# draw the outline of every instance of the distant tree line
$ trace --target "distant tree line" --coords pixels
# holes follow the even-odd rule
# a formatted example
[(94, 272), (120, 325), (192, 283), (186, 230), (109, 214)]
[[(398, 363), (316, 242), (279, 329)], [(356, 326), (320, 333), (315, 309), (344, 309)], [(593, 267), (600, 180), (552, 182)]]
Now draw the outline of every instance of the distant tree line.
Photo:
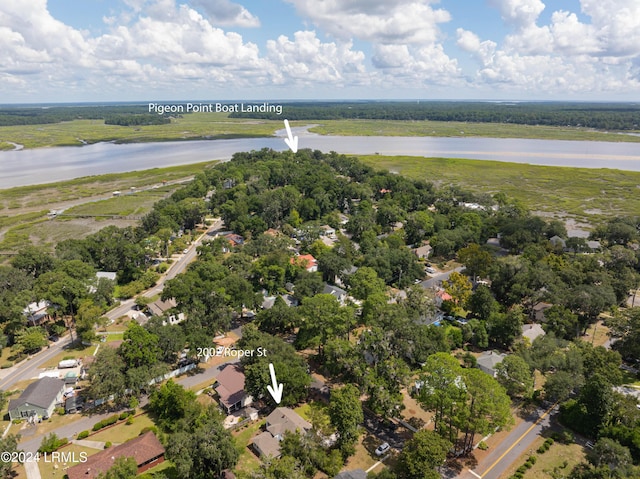
[[(81, 119), (108, 119), (117, 121), (109, 124), (124, 125), (157, 124), (167, 123), (168, 119), (164, 118), (160, 115), (148, 115), (148, 105), (113, 105), (107, 106), (93, 105), (83, 106), (79, 105), (71, 106), (53, 106), (49, 107), (39, 106), (21, 106), (0, 108), (0, 126), (32, 125), (39, 124), (48, 124)], [(122, 123), (122, 119), (127, 118), (133, 119), (135, 116), (141, 119), (128, 123)], [(157, 117), (152, 120), (151, 117)]]
[[(548, 102), (541, 103), (475, 102), (421, 102), (356, 102), (298, 103), (285, 105), (288, 120), (319, 120), (364, 119), (395, 120), (417, 121), (421, 120), (496, 123), (508, 123), (532, 125), (563, 126), (582, 127), (613, 130), (629, 130), (638, 129), (640, 124), (640, 106), (618, 103), (570, 103)], [(247, 113), (237, 112), (229, 116), (235, 118), (281, 119), (278, 115), (270, 113), (251, 112)]]

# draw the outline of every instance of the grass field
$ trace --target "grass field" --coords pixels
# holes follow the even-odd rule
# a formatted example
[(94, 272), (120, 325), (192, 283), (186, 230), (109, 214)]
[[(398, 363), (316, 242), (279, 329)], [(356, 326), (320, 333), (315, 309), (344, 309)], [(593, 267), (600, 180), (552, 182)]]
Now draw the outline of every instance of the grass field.
[(569, 216), (588, 221), (609, 218), (613, 215), (637, 214), (640, 209), (640, 172), (616, 170), (542, 166), (481, 160), (368, 155), (358, 157), (375, 168), (383, 168), (413, 178), (427, 181), (439, 186), (457, 185), (477, 193), (494, 193), (502, 191), (512, 198), (520, 199), (529, 209)]
[(10, 141), (22, 145), (26, 148), (35, 148), (49, 146), (80, 146), (104, 141), (131, 142), (149, 142), (204, 139), (215, 139), (271, 136), (277, 130), (283, 127), (282, 120), (264, 120), (230, 119), (226, 113), (196, 113), (185, 115), (181, 118), (172, 119), (171, 124), (143, 126), (127, 126), (105, 125), (103, 120), (76, 120), (52, 124), (9, 126), (0, 127), (0, 148), (7, 149)]
[[(534, 451), (544, 442), (544, 437), (539, 437), (532, 445), (533, 454), (537, 459), (536, 463), (524, 475), (524, 479), (553, 479), (567, 477), (575, 465), (584, 461), (585, 457), (584, 448), (578, 444), (564, 444), (556, 442), (550, 447), (548, 451), (542, 454), (538, 454)], [(526, 461), (530, 454), (527, 453), (520, 456), (499, 479), (507, 479)]]
[(357, 136), (425, 136), (450, 137), (521, 138), (559, 140), (587, 140), (621, 142), (640, 142), (640, 137), (622, 134), (602, 132), (584, 128), (522, 125), (499, 123), (478, 123), (427, 121), (362, 120), (330, 120), (318, 122), (309, 121), (308, 123), (321, 123), (320, 125), (310, 129), (311, 132), (326, 135)]
[[(167, 196), (178, 188), (180, 182), (190, 179), (196, 173), (217, 163), (208, 162), (181, 166), (88, 177), (44, 185), (37, 185), (0, 190), (0, 252), (12, 252), (29, 242), (50, 247), (67, 238), (82, 238), (110, 224), (124, 226), (137, 224), (137, 218), (147, 213), (157, 201)], [(64, 214), (77, 216), (61, 216), (51, 219), (47, 215), (51, 209), (64, 210)], [(125, 192), (136, 191), (136, 193), (113, 197), (112, 193), (118, 190)], [(121, 217), (115, 219), (109, 215)]]
[(234, 471), (240, 479), (249, 478), (253, 472), (257, 470), (260, 466), (260, 461), (250, 448), (249, 444), (254, 436), (264, 424), (266, 420), (261, 420), (245, 428), (238, 431), (235, 431), (231, 434), (234, 436), (237, 448), (240, 453), (240, 456), (238, 462)]

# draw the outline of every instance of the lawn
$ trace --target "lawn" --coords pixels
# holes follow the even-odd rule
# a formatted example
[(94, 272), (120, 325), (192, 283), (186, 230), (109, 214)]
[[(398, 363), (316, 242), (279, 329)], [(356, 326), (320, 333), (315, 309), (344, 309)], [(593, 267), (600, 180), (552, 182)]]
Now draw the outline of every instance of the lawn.
[[(343, 470), (363, 469), (365, 471), (379, 461), (372, 451), (378, 446), (380, 441), (374, 436), (366, 432), (365, 434), (361, 435), (355, 447), (355, 454), (348, 459)], [(383, 466), (379, 465), (374, 471), (379, 473)]]
[(494, 161), (400, 156), (363, 155), (358, 157), (370, 166), (397, 172), (414, 179), (424, 180), (439, 186), (456, 185), (479, 194), (492, 194), (503, 191), (507, 196), (521, 201), (531, 210), (570, 216), (582, 221), (605, 220), (616, 215), (634, 215), (640, 210), (640, 172), (618, 170), (544, 166)]
[(76, 342), (77, 346), (72, 347), (68, 348), (64, 348), (60, 353), (52, 358), (41, 365), (41, 368), (54, 368), (64, 359), (75, 359), (82, 358), (88, 356), (92, 356), (96, 346), (84, 346)]
[(138, 436), (143, 428), (154, 426), (154, 424), (147, 414), (142, 414), (135, 417), (132, 425), (127, 425), (126, 421), (118, 421), (118, 423), (112, 427), (101, 430), (94, 435), (90, 435), (87, 439), (97, 441), (110, 442), (113, 444), (123, 443)]
[(94, 449), (75, 445), (73, 444), (62, 448), (58, 451), (65, 453), (65, 454), (74, 453), (74, 457), (79, 462), (69, 463), (52, 462), (51, 457), (48, 457), (46, 463), (44, 457), (41, 456), (41, 460), (38, 464), (42, 478), (60, 478), (64, 477), (66, 468), (74, 466), (81, 462), (80, 459), (82, 458), (81, 453), (84, 453), (88, 456), (100, 451)]
[(248, 478), (250, 474), (258, 469), (261, 463), (256, 454), (254, 453), (249, 445), (253, 438), (258, 432), (261, 427), (265, 424), (265, 420), (261, 420), (244, 428), (232, 432), (240, 455), (238, 462), (234, 471), (238, 476), (240, 478)]
[[(532, 449), (537, 460), (531, 469), (528, 470), (524, 476), (525, 479), (554, 479), (560, 477), (567, 477), (574, 466), (585, 460), (585, 452), (583, 447), (578, 444), (564, 444), (556, 442), (550, 447), (548, 451), (542, 454), (535, 453), (537, 449), (544, 441), (544, 437), (538, 437), (532, 445)], [(527, 452), (519, 457), (498, 479), (507, 479), (522, 465), (531, 454)]]

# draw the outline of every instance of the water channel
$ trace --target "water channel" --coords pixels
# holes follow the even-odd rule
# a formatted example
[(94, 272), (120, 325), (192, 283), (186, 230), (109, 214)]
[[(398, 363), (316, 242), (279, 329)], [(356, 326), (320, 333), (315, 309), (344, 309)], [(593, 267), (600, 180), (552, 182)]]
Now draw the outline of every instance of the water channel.
[[(519, 139), (419, 137), (367, 137), (323, 136), (308, 133), (305, 128), (294, 128), (293, 133), (299, 135), (299, 147), (350, 154), (372, 154), (462, 158), (536, 164), (541, 165), (605, 168), (640, 171), (640, 143)], [(46, 183), (99, 174), (121, 172), (217, 160), (227, 160), (236, 152), (270, 148), (281, 151), (287, 148), (282, 138), (283, 132), (278, 132), (279, 136), (267, 138), (201, 141), (185, 141), (129, 144), (100, 143), (78, 147), (57, 147), (8, 151), (0, 152), (0, 188)]]

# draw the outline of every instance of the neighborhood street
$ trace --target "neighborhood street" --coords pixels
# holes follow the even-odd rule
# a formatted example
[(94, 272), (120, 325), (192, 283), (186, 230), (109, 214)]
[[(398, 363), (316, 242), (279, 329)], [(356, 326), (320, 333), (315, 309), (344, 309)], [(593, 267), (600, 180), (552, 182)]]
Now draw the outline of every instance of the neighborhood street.
[(525, 420), (514, 428), (505, 439), (492, 450), (473, 470), (465, 469), (456, 477), (459, 479), (496, 479), (522, 454), (531, 450), (533, 441), (539, 436), (542, 431), (550, 426), (551, 417), (557, 413), (558, 409), (554, 403), (550, 408), (546, 409), (539, 408)]

